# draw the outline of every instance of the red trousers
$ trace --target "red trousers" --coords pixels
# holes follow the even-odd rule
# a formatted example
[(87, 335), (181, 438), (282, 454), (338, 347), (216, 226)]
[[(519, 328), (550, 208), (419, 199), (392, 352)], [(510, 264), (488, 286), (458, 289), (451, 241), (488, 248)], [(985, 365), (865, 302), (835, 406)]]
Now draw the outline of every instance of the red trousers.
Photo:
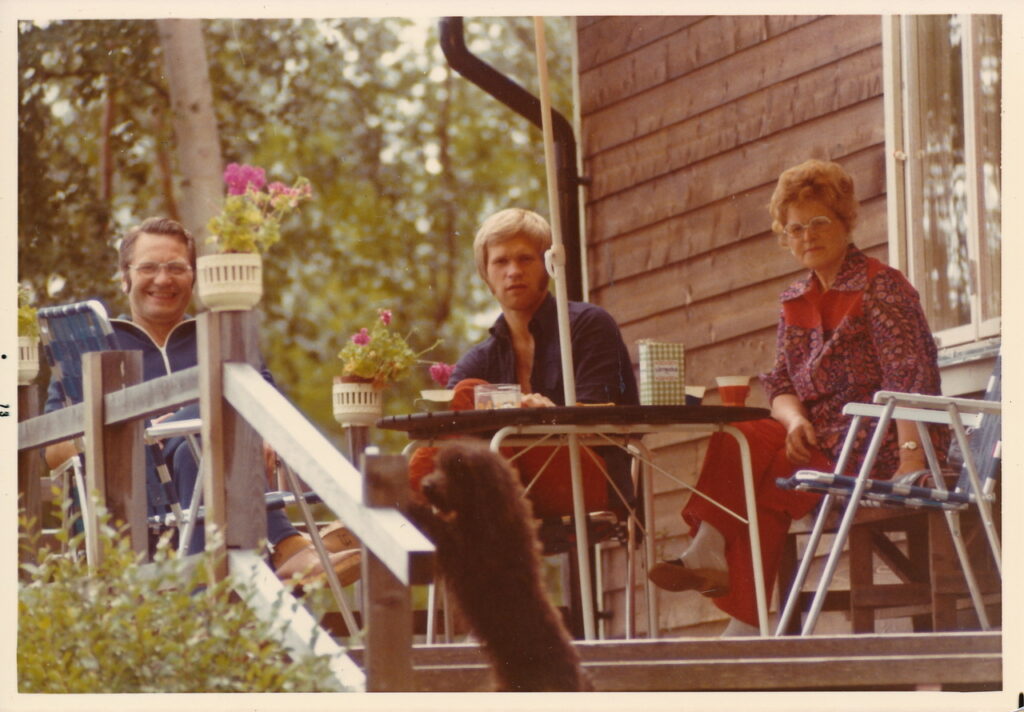
[[(831, 471), (833, 466), (823, 454), (815, 452), (810, 462), (795, 466), (785, 457), (785, 428), (772, 418), (731, 424), (745, 434), (750, 447), (752, 471), (757, 507), (766, 592), (769, 597), (777, 575), (782, 548), (791, 522), (808, 514), (819, 500), (821, 495), (780, 489), (776, 484), (776, 478), (784, 478), (803, 468)], [(748, 526), (696, 494), (691, 496), (681, 515), (695, 534), (702, 521), (712, 525), (723, 535), (726, 543), (726, 556), (730, 577), (730, 594), (713, 599), (716, 606), (731, 616), (752, 625), (758, 625), (750, 541)], [(746, 518), (746, 508), (739, 445), (728, 433), (715, 433), (711, 437), (696, 489)]]

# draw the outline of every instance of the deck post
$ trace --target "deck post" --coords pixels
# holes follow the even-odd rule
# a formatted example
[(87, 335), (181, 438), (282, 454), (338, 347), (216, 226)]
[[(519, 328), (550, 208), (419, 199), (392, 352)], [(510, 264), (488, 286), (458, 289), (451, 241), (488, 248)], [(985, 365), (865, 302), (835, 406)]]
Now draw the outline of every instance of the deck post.
[[(32, 448), (18, 451), (18, 509), (24, 512), (26, 519), (25, 533), (30, 543), (35, 543), (36, 547), (41, 543), (42, 525), (41, 462), (40, 455), (37, 449)], [(33, 383), (28, 385), (18, 387), (18, 418), (21, 422), (40, 415), (39, 386)], [(38, 549), (31, 546), (20, 546), (19, 550), (21, 563), (38, 563)]]
[(207, 311), (198, 316), (198, 350), (202, 453), (202, 473), (204, 488), (206, 550), (213, 554), (213, 578), (220, 579), (226, 577), (228, 570), (226, 554), (229, 548), (256, 549), (266, 538), (266, 518), (263, 495), (266, 485), (261, 438), (224, 397), (224, 362), (247, 362), (259, 368), (258, 345), (255, 314), (250, 311)]
[[(110, 514), (112, 524), (122, 523), (127, 524), (132, 550), (143, 556), (148, 552), (148, 534), (146, 516), (145, 461), (142, 447), (143, 437), (143, 423), (138, 419), (110, 425), (105, 425), (104, 395), (142, 382), (142, 354), (137, 351), (103, 351), (84, 353), (82, 359), (83, 401), (86, 405), (84, 423), (86, 488), (91, 499), (105, 507)], [(94, 562), (98, 563), (103, 552), (96, 550)], [(91, 520), (86, 526), (95, 526), (96, 522)]]
[[(367, 691), (386, 692), (414, 691), (415, 687), (412, 660), (413, 625), (410, 589), (401, 583), (373, 553), (364, 547), (363, 570), (367, 634), (366, 657)], [(407, 460), (401, 455), (367, 455), (360, 453), (361, 470), (364, 474), (364, 503), (369, 507), (388, 507), (404, 511), (408, 494)]]

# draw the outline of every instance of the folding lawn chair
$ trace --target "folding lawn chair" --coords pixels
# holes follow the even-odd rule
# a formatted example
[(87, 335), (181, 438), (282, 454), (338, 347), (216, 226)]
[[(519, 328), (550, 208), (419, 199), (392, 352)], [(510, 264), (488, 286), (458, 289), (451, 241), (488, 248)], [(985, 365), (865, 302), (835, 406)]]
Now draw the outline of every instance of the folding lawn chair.
[[(38, 314), (42, 344), (61, 398), (66, 406), (82, 402), (82, 354), (93, 351), (116, 350), (120, 347), (104, 307), (99, 301), (91, 300), (67, 305), (40, 309)], [(203, 521), (202, 494), (202, 477), (197, 477), (187, 513), (183, 510), (163, 454), (162, 442), (173, 437), (183, 437), (197, 464), (201, 460), (197, 436), (202, 423), (198, 418), (147, 424), (144, 434), (147, 451), (153, 462), (156, 478), (147, 475), (148, 522), (151, 530), (177, 529), (180, 553), (186, 553), (196, 527)], [(298, 504), (326, 573), (333, 593), (348, 627), (355, 637), (360, 636), (351, 610), (341, 593), (341, 587), (319, 535), (308, 505), (320, 501), (314, 492), (302, 494), (293, 473), (285, 466), (285, 471), (292, 485), (292, 492), (274, 491), (264, 493), (267, 510)], [(83, 474), (83, 443), (76, 441), (77, 454), (71, 461), (76, 483), (76, 499), (82, 508), (88, 507)], [(87, 557), (96, 537), (86, 526)], [(83, 509), (83, 521), (90, 522), (87, 509)]]
[[(779, 621), (777, 633), (784, 631), (795, 606), (832, 506), (838, 500), (846, 502), (846, 508), (802, 631), (804, 636), (812, 633), (859, 506), (893, 507), (941, 510), (944, 514), (979, 622), (985, 631), (991, 628), (960, 528), (959, 513), (971, 507), (977, 507), (997, 570), (1001, 577), (1001, 550), (992, 510), (1001, 461), (1001, 360), (999, 356), (982, 400), (879, 391), (874, 398), (874, 404), (851, 403), (844, 408), (844, 413), (853, 417), (839, 460), (833, 474), (804, 469), (776, 483), (781, 487), (825, 494), (804, 556)], [(929, 467), (924, 473), (912, 473), (914, 479), (876, 480), (868, 477), (892, 419), (915, 421)], [(927, 424), (939, 424), (951, 427), (963, 458), (963, 465), (954, 489), (949, 491), (928, 432)], [(863, 463), (856, 477), (839, 474), (845, 469), (862, 418), (878, 419)], [(925, 486), (919, 482), (921, 474), (930, 477), (933, 486)]]
[[(66, 407), (83, 401), (82, 355), (86, 353), (118, 349), (119, 345), (105, 309), (96, 299), (72, 304), (40, 309), (38, 313), (41, 341), (51, 372), (51, 377)], [(156, 471), (160, 482), (147, 485), (147, 496), (150, 513), (170, 508), (178, 527), (184, 519), (176, 491), (165, 466), (157, 466)], [(74, 501), (81, 510), (83, 520), (89, 522), (88, 509), (91, 505), (86, 497), (83, 470), (82, 443), (79, 438), (76, 442), (77, 454), (59, 468), (57, 472), (73, 471), (76, 485)], [(147, 438), (147, 446), (155, 462), (160, 465), (164, 462), (156, 440)], [(87, 553), (90, 535), (87, 530)]]

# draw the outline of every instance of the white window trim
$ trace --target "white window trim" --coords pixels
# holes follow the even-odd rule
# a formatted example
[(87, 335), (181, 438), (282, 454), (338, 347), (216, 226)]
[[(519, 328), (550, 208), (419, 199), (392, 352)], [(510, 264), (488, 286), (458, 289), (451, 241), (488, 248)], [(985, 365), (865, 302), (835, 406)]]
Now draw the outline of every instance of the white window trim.
[[(917, 124), (908, 119), (917, 114), (916, 93), (902, 91), (910, 84), (909, 77), (916, 74), (914, 64), (916, 60), (915, 35), (900, 15), (882, 17), (883, 55), (883, 83), (885, 123), (889, 263), (903, 272), (913, 281), (922, 243), (917, 231), (922, 223), (919, 204), (908, 204), (907, 195), (916, 193), (909, 189), (921, 183), (913, 162), (908, 161), (909, 146), (917, 145)], [(976, 119), (979, 105), (976, 101), (979, 89), (975, 80), (980, 65), (974, 47), (974, 16), (961, 14), (964, 29), (963, 48), (965, 67), (973, 67), (973, 71), (964, 71), (965, 150), (968, 174), (979, 177), (970, 183), (968, 194), (969, 227), (968, 252), (971, 268), (970, 283), (971, 323), (938, 332), (936, 336), (942, 347), (952, 347), (975, 342), (1001, 334), (1001, 319), (997, 317), (982, 321), (980, 311), (978, 254), (983, 218), (980, 208), (981, 168), (977, 160), (980, 124)]]

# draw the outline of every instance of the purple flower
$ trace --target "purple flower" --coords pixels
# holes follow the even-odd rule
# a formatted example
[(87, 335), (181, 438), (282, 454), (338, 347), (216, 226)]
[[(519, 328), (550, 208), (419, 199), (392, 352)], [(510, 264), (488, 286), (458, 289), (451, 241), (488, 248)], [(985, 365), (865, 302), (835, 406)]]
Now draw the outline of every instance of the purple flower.
[(385, 326), (389, 326), (391, 322), (392, 318), (392, 311), (388, 309), (380, 309), (379, 312), (380, 320)]
[(230, 163), (224, 170), (224, 179), (227, 186), (229, 195), (244, 195), (250, 184), (254, 190), (258, 191), (262, 189), (266, 182), (265, 172), (263, 168), (235, 163)]
[(451, 376), (454, 370), (454, 365), (439, 362), (432, 365), (429, 369), (430, 376), (434, 381), (442, 387), (446, 387)]
[(362, 327), (358, 333), (354, 334), (351, 338), (351, 340), (354, 344), (363, 346), (369, 344), (370, 340), (371, 340), (367, 329)]

